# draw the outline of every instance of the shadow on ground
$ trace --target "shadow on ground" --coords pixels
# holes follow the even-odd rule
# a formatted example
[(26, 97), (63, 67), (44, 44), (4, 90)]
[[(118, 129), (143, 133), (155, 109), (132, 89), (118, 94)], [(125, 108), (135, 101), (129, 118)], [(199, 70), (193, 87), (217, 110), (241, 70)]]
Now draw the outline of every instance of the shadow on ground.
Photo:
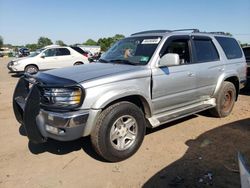
[(237, 157), (237, 152), (239, 151), (244, 154), (247, 160), (250, 161), (250, 118), (241, 120), (227, 124), (215, 129), (209, 131), (201, 135), (196, 140), (189, 140), (185, 143), (189, 148), (183, 157), (171, 164), (161, 170), (153, 176), (144, 184), (143, 188), (154, 187), (194, 187), (223, 187), (231, 188), (240, 187), (240, 178)]
[[(64, 155), (75, 151), (82, 150), (91, 157), (99, 161), (106, 162), (107, 162), (96, 154), (92, 147), (91, 142), (89, 137), (84, 137), (77, 140), (65, 142), (55, 141), (57, 140), (48, 139), (47, 142), (39, 144), (36, 144), (29, 141), (28, 146), (29, 149), (31, 153), (36, 154), (36, 155), (42, 153), (47, 152), (58, 155)], [(19, 128), (19, 134), (23, 136), (27, 136), (25, 129), (23, 125), (22, 124)]]
[[(35, 144), (29, 141), (28, 146), (29, 149), (31, 153), (36, 154), (36, 155), (42, 153), (47, 152), (58, 155), (64, 155), (70, 153), (74, 151), (82, 150), (91, 157), (99, 161), (103, 162), (107, 162), (98, 155), (96, 153), (92, 147), (90, 137), (84, 137), (74, 141), (64, 142), (62, 142), (50, 139), (45, 143), (39, 144)], [(199, 116), (193, 115), (190, 116), (173, 122), (172, 122), (159, 127), (160, 128), (151, 129), (147, 129), (146, 134), (151, 134), (156, 132), (157, 131), (170, 127), (187, 120), (198, 117)], [(24, 126), (23, 125), (19, 127), (19, 134), (23, 136), (27, 136)]]

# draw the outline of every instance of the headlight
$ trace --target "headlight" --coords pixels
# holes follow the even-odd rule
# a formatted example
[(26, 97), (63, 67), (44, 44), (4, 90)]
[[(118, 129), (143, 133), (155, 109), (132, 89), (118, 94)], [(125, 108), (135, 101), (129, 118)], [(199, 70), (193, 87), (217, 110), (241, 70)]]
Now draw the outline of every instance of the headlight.
[(41, 100), (41, 104), (47, 106), (47, 107), (64, 108), (74, 108), (80, 106), (82, 102), (83, 98), (83, 90), (79, 87), (75, 87), (71, 88), (43, 88), (42, 92), (41, 93), (42, 95)]
[(13, 65), (18, 65), (19, 63), (19, 61), (13, 61), (13, 63), (12, 61)]

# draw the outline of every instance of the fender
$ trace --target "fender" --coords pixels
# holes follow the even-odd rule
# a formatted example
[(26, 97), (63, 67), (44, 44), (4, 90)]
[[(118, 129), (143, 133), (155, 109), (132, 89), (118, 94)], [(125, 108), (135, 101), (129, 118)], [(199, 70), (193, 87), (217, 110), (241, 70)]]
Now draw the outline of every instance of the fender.
[[(235, 71), (226, 71), (228, 72), (223, 72), (225, 73), (221, 74), (219, 78), (216, 86), (214, 92), (213, 96), (217, 96), (221, 86), (224, 81), (231, 77), (237, 77), (239, 81), (239, 76), (237, 72)], [(239, 88), (236, 88), (237, 91)]]
[(139, 88), (138, 89), (129, 87), (126, 87), (121, 90), (109, 91), (104, 94), (92, 105), (92, 109), (102, 109), (106, 107), (109, 104), (115, 101), (125, 97), (135, 96), (135, 95), (139, 97), (143, 100), (142, 102), (144, 106), (144, 108), (150, 108), (148, 109), (147, 109), (149, 114), (151, 114), (152, 105), (149, 99), (149, 96), (145, 96), (145, 93), (141, 92)]

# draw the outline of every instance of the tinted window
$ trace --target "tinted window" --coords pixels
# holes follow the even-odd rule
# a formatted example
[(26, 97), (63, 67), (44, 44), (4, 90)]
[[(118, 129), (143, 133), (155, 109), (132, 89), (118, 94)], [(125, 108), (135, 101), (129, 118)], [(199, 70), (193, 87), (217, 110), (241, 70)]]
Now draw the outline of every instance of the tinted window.
[(207, 62), (219, 60), (219, 56), (217, 51), (212, 41), (208, 39), (194, 39), (193, 42), (195, 50), (195, 61), (199, 63), (200, 62)]
[(232, 59), (241, 58), (242, 56), (242, 52), (237, 41), (235, 39), (226, 37), (215, 37), (221, 46), (228, 59)]
[(88, 52), (86, 52), (79, 47), (74, 47), (76, 46), (72, 47), (70, 47), (79, 53), (82, 54), (86, 54)]
[(49, 57), (57, 55), (56, 54), (56, 49), (49, 49), (44, 52), (45, 56), (45, 57)]
[(61, 56), (70, 55), (70, 51), (68, 49), (64, 48), (58, 48), (57, 51), (56, 55), (59, 56)]
[(164, 53), (162, 54), (164, 55), (168, 53), (175, 53), (179, 55), (180, 59), (180, 64), (182, 64), (189, 63), (190, 61), (189, 49), (188, 44), (188, 39), (176, 39), (178, 40), (173, 40), (167, 47)]

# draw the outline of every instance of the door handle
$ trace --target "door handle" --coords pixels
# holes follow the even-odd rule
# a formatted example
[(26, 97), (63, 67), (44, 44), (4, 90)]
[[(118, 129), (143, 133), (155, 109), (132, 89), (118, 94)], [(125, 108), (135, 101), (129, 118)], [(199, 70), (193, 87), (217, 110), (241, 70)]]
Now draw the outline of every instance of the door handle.
[(224, 68), (220, 67), (219, 70), (221, 72), (225, 70)]
[(189, 71), (188, 76), (191, 77), (195, 76), (195, 74), (191, 72), (190, 73)]

